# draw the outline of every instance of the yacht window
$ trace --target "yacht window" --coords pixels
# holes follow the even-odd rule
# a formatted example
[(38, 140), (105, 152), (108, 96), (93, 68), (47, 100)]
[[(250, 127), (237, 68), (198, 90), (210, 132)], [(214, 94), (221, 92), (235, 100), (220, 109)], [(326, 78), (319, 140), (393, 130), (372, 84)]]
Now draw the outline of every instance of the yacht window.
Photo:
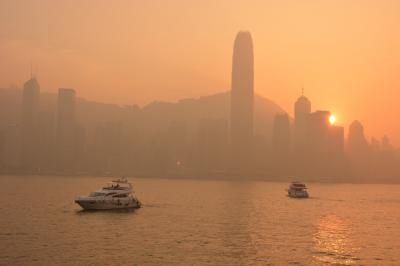
[(106, 196), (108, 196), (116, 194), (116, 192), (110, 192), (112, 193), (107, 193)]
[(98, 192), (94, 192), (89, 195), (92, 197), (98, 197), (103, 196), (106, 194), (104, 193)]
[(118, 194), (112, 197), (118, 198), (122, 198), (127, 197), (127, 194)]

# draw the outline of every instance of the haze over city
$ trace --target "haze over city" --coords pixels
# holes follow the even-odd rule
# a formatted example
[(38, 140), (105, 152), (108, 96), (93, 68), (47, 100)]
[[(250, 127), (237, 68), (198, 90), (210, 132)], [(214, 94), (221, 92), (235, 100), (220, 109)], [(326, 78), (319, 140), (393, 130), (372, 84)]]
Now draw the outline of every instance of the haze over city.
[(162, 0), (148, 1), (124, 0), (2, 0), (0, 4), (0, 258), (0, 265), (326, 265), (398, 265), (400, 260), (400, 134), (399, 113), (400, 79), (398, 74), (400, 62), (400, 1), (388, 0), (319, 1), (315, 0), (213, 1)]
[(204, 1), (200, 2), (176, 1), (155, 1), (150, 3), (141, 1), (119, 1), (111, 5), (108, 1), (16, 1), (0, 2), (0, 72), (0, 87), (22, 86), (25, 80), (29, 79), (31, 64), (35, 73), (40, 80), (42, 91), (56, 92), (59, 87), (71, 87), (76, 89), (80, 97), (106, 103), (145, 105), (153, 101), (176, 101), (183, 98), (198, 97), (230, 90), (231, 43), (238, 30), (250, 30), (254, 39), (255, 67), (254, 89), (256, 93), (272, 100), (293, 116), (292, 106), (304, 86), (305, 93), (313, 102), (314, 109), (326, 109), (335, 114), (339, 123), (347, 128), (352, 121), (357, 119), (363, 123), (367, 136), (380, 138), (386, 133), (394, 144), (400, 144), (400, 128), (396, 114), (400, 110), (397, 101), (400, 84), (397, 73), (400, 60), (399, 46), (400, 42), (397, 11), (400, 5), (398, 1), (282, 1)]

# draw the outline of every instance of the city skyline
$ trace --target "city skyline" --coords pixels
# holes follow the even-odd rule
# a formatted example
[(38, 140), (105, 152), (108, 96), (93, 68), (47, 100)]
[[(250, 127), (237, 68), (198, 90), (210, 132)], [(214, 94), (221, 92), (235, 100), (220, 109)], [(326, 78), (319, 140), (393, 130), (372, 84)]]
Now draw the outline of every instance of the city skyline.
[[(119, 104), (108, 102), (104, 102), (98, 101), (88, 98), (81, 97), (80, 95), (77, 95), (77, 98), (87, 101), (89, 101), (101, 104), (109, 104), (118, 106), (123, 107), (134, 106), (138, 108), (145, 108), (153, 104), (160, 103), (165, 103), (174, 104), (178, 103), (183, 100), (190, 99), (195, 100), (214, 95), (215, 94), (209, 95), (199, 95), (196, 97), (186, 98), (188, 97), (183, 97), (174, 101), (163, 101), (156, 99), (145, 105), (141, 106), (133, 102), (128, 104)], [(390, 141), (395, 147), (400, 147), (396, 141), (396, 136), (390, 135), (383, 131), (381, 135), (373, 135), (367, 123), (363, 123), (364, 126), (366, 126), (365, 135), (368, 140), (375, 139), (381, 139), (387, 137)], [(343, 123), (343, 121), (338, 118), (336, 113), (331, 113), (335, 120), (333, 124), (344, 126), (344, 132), (346, 136), (350, 133), (349, 130), (350, 126), (356, 121), (362, 121), (356, 118), (347, 124)], [(283, 109), (285, 113), (289, 115), (290, 119), (294, 120), (296, 116), (296, 108), (290, 108), (289, 110)], [(304, 98), (308, 100), (308, 99), (304, 94), (305, 88), (299, 88), (299, 93), (301, 93), (299, 97), (296, 101), (300, 100)], [(254, 91), (254, 95), (258, 95), (262, 97), (271, 101), (281, 107), (278, 103), (268, 97), (265, 97)], [(23, 89), (16, 87), (7, 88), (5, 87), (0, 89), (10, 90), (19, 90), (23, 91)], [(44, 90), (41, 87), (40, 91), (43, 93), (51, 94), (55, 92), (49, 90)], [(33, 79), (37, 80), (36, 74), (32, 76), (28, 81)], [(216, 94), (225, 93), (230, 90), (214, 93)], [(313, 109), (316, 110), (324, 110), (329, 109), (322, 107), (319, 109)]]
[(0, 265), (349, 265), (398, 265), (400, 260), (400, 211), (400, 77), (400, 0), (338, 0), (332, 1), (300, 0), (152, 0), (0, 0), (0, 176), (2, 187), (0, 213)]
[[(57, 96), (50, 105), (50, 109), (41, 103), (41, 90), (38, 80), (34, 75), (26, 82), (19, 96), (21, 105), (12, 104), (7, 108), (20, 109), (20, 115), (8, 124), (0, 123), (0, 169), (3, 173), (46, 174), (94, 174), (98, 175), (123, 174), (166, 177), (171, 176), (200, 177), (204, 175), (217, 178), (260, 178), (270, 180), (284, 180), (289, 176), (299, 176), (307, 180), (353, 182), (397, 182), (399, 150), (392, 145), (388, 137), (366, 139), (363, 126), (357, 119), (349, 126), (349, 133), (345, 135), (343, 126), (337, 124), (335, 118), (329, 110), (317, 110), (304, 94), (304, 90), (293, 104), (294, 118), (290, 119), (286, 111), (268, 100), (263, 99), (264, 117), (260, 119), (260, 97), (255, 95), (253, 89), (254, 61), (252, 36), (249, 32), (240, 31), (235, 38), (232, 53), (231, 92), (193, 99), (183, 99), (174, 105), (182, 105), (171, 117), (171, 108), (174, 104), (159, 102), (152, 104), (155, 109), (146, 115), (146, 109), (133, 105), (119, 108), (120, 115), (110, 117), (110, 109), (104, 111), (102, 104), (91, 102), (98, 108), (90, 110), (82, 106), (82, 100), (77, 101), (76, 91), (71, 88), (59, 88)], [(204, 105), (194, 113), (190, 109), (202, 100)], [(82, 117), (91, 114), (85, 122)], [(263, 124), (270, 124), (266, 127), (259, 127)], [(169, 114), (165, 117), (160, 111)]]
[(106, 0), (89, 3), (51, 1), (43, 0), (39, 6), (35, 1), (25, 0), (21, 6), (19, 1), (2, 1), (0, 5), (1, 19), (0, 54), (3, 59), (0, 69), (0, 88), (16, 83), (20, 87), (29, 77), (31, 63), (41, 82), (42, 90), (54, 92), (61, 86), (72, 87), (78, 90), (81, 97), (101, 102), (145, 105), (155, 100), (175, 102), (182, 97), (198, 97), (229, 90), (230, 84), (230, 53), (226, 48), (239, 30), (246, 29), (251, 30), (255, 44), (255, 92), (278, 103), (293, 117), (292, 105), (303, 86), (307, 96), (313, 100), (316, 109), (328, 109), (337, 116), (338, 122), (347, 128), (356, 119), (363, 122), (368, 136), (382, 136), (387, 133), (396, 145), (400, 145), (400, 127), (394, 114), (399, 111), (396, 100), (400, 83), (397, 77), (397, 65), (400, 60), (398, 18), (396, 11), (400, 4), (396, 1), (368, 1), (362, 4), (358, 1), (338, 1), (332, 2), (310, 1), (301, 4), (294, 1), (253, 1), (247, 4), (234, 1), (191, 3), (172, 2), (168, 8), (161, 2), (150, 5), (134, 1), (121, 1), (117, 4), (109, 5)]

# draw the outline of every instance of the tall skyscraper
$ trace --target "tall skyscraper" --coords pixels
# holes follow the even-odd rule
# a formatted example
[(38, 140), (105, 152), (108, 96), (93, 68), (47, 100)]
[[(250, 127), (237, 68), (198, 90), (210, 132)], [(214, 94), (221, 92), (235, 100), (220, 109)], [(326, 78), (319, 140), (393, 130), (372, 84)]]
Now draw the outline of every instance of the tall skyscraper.
[(321, 153), (325, 153), (327, 150), (328, 141), (328, 137), (329, 131), (331, 127), (329, 120), (331, 113), (328, 111), (315, 111), (309, 115), (308, 120), (308, 126), (307, 135), (309, 147), (310, 151), (314, 151), (317, 158)]
[(360, 154), (364, 154), (368, 153), (369, 145), (364, 133), (364, 128), (362, 124), (358, 121), (356, 120), (351, 123), (349, 127), (347, 145), (347, 151), (351, 154), (359, 155)]
[(22, 167), (26, 170), (34, 170), (37, 166), (37, 162), (38, 156), (36, 156), (40, 148), (38, 144), (38, 133), (38, 124), (39, 104), (40, 88), (39, 84), (34, 76), (24, 84), (22, 99), (22, 117), (21, 121), (22, 129), (22, 148), (21, 159)]
[(295, 126), (294, 130), (295, 132), (295, 151), (296, 153), (301, 155), (304, 151), (305, 148), (306, 150), (306, 140), (307, 128), (308, 116), (310, 115), (311, 111), (311, 103), (308, 98), (303, 95), (299, 97), (295, 104), (294, 109), (295, 107), (295, 122), (294, 120)]
[(58, 92), (57, 120), (57, 128), (56, 132), (57, 144), (57, 167), (59, 171), (74, 171), (76, 163), (76, 134), (77, 130), (76, 115), (76, 98), (75, 91), (71, 89), (60, 88)]
[(346, 146), (347, 157), (350, 163), (350, 172), (352, 177), (360, 179), (370, 177), (374, 167), (371, 163), (372, 153), (368, 141), (365, 136), (364, 131), (364, 127), (360, 122), (356, 120), (351, 123), (349, 127), (348, 136)]
[(307, 137), (308, 129), (309, 117), (311, 113), (311, 103), (307, 97), (302, 94), (295, 103), (294, 108), (295, 117), (294, 118), (294, 157), (295, 155), (294, 165), (296, 170), (296, 174), (301, 175), (305, 174), (307, 170), (307, 163), (309, 154)]
[(232, 65), (231, 98), (230, 137), (231, 143), (231, 171), (235, 174), (242, 174), (247, 173), (251, 170), (252, 160), (253, 128), (253, 97), (254, 99), (253, 86), (254, 72), (253, 45), (251, 36), (249, 32), (239, 32), (236, 37), (234, 45)]

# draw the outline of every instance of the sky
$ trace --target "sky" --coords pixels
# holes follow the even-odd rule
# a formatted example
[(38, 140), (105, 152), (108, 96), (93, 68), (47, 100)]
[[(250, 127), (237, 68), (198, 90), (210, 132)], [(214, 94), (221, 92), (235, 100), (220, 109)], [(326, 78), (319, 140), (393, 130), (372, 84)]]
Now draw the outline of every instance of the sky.
[(0, 0), (0, 87), (21, 86), (30, 76), (31, 63), (43, 91), (56, 92), (59, 87), (71, 87), (76, 89), (78, 96), (96, 101), (121, 104), (137, 104), (142, 106), (155, 100), (164, 101), (175, 101), (179, 99), (203, 96), (229, 90), (230, 86), (233, 41), (238, 31), (247, 30), (251, 32), (254, 44), (255, 68), (255, 92), (272, 100), (293, 115), (293, 105), (303, 86), (305, 94), (312, 102), (313, 110), (329, 110), (336, 115), (338, 124), (347, 127), (354, 120), (360, 120), (368, 137), (375, 136), (379, 138), (387, 134), (394, 144), (400, 146), (400, 74), (400, 0), (326, 0), (255, 0), (251, 1), (219, 0), (188, 1), (184, 0), (68, 0)]

